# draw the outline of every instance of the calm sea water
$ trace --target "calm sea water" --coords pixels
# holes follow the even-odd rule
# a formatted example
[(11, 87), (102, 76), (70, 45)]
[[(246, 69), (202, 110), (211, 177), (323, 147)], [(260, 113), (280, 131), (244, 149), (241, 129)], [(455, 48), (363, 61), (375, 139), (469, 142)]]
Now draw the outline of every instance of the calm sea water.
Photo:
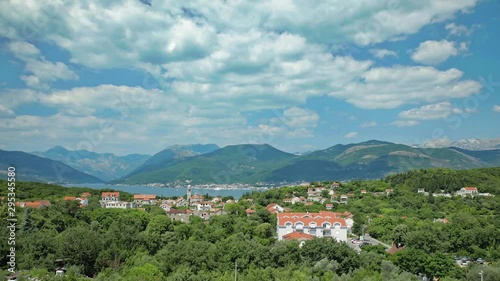
[[(186, 188), (163, 188), (146, 186), (132, 185), (134, 186), (124, 185), (117, 185), (95, 184), (68, 184), (62, 186), (71, 187), (86, 187), (96, 189), (111, 189), (118, 190), (126, 192), (133, 194), (137, 193), (144, 194), (154, 194), (160, 196), (181, 196), (186, 194)], [(208, 193), (211, 196), (232, 196), (237, 199), (246, 193), (251, 193), (253, 189), (219, 189), (221, 190), (202, 188), (192, 188), (192, 194), (198, 194), (203, 195)], [(254, 189), (261, 191), (265, 190), (265, 187), (260, 189)]]

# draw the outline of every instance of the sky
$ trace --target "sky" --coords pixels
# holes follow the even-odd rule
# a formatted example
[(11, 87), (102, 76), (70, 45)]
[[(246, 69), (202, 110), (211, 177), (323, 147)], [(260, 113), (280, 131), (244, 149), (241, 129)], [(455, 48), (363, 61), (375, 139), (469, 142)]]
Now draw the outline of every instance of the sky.
[(173, 144), (215, 143), (220, 146), (248, 143), (268, 143), (287, 152), (300, 152), (326, 148), (339, 143), (354, 143), (374, 139), (406, 144), (418, 144), (437, 139), (499, 138), (500, 98), (500, 0), (407, 0), (305, 1), (281, 0), (251, 1), (229, 0), (197, 1), (117, 0), (102, 1), (36, 0), (0, 0), (0, 150), (44, 151), (58, 144), (72, 150), (85, 150), (123, 155), (133, 153), (155, 153)]

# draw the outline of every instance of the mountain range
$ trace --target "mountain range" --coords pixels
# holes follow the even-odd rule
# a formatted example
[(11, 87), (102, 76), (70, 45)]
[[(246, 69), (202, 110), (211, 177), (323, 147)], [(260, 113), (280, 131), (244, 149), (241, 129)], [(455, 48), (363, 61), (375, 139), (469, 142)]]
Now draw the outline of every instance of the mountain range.
[(31, 154), (42, 157), (61, 162), (73, 168), (101, 179), (105, 181), (108, 181), (122, 177), (126, 175), (147, 161), (151, 157), (150, 155), (136, 154), (132, 154), (124, 156), (119, 156), (109, 153), (105, 153), (101, 154), (85, 150), (78, 150), (74, 151), (68, 150), (60, 146), (56, 146), (44, 152), (32, 152)]
[(464, 139), (456, 141), (452, 141), (448, 139), (439, 139), (428, 141), (418, 146), (422, 148), (435, 148), (454, 147), (462, 149), (471, 150), (487, 150), (500, 149), (500, 138), (494, 139), (480, 139), (474, 138), (476, 139)]
[(54, 183), (101, 183), (104, 181), (96, 177), (77, 170), (63, 163), (23, 152), (17, 151), (8, 151), (0, 150), (0, 174), (6, 174), (6, 172), (9, 167), (14, 167), (16, 170), (16, 180), (25, 181), (47, 182)]
[(120, 179), (112, 182), (132, 184), (180, 182), (190, 180), (194, 183), (211, 183), (226, 184), (230, 183), (287, 182), (322, 180), (342, 180), (376, 178), (384, 177), (388, 174), (422, 168), (435, 168), (439, 167), (457, 169), (463, 169), (500, 166), (500, 150), (480, 151), (473, 151), (456, 148), (417, 148), (405, 145), (375, 140), (365, 142), (343, 145), (339, 144), (323, 150), (316, 151), (303, 155), (297, 155), (284, 152), (266, 144), (247, 145), (232, 145), (204, 154), (175, 159), (153, 167), (145, 167)]
[[(221, 148), (214, 144), (176, 145), (168, 147), (152, 156), (137, 154), (118, 156), (107, 153), (101, 154), (82, 150), (74, 152), (57, 146), (45, 152), (34, 152), (37, 156), (21, 152), (0, 151), (0, 167), (5, 168), (9, 165), (15, 164), (25, 179), (41, 181), (76, 182), (107, 182), (118, 184), (170, 183), (191, 180), (193, 184), (215, 183), (219, 184), (240, 183), (279, 183), (324, 180), (342, 180), (380, 178), (389, 174), (421, 168), (440, 168), (463, 169), (500, 166), (500, 149), (484, 150), (472, 150), (455, 147), (446, 147), (434, 148), (410, 146), (375, 140), (365, 142), (349, 144), (338, 144), (326, 149), (310, 152), (300, 155), (288, 153), (277, 149), (267, 144), (253, 144), (231, 145)], [(57, 177), (51, 169), (54, 165), (73, 172)]]

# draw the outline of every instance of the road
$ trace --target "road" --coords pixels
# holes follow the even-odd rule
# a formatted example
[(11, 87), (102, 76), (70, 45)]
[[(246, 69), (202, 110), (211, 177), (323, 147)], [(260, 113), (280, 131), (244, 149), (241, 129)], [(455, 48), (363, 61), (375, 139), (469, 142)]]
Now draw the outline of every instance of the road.
[(391, 246), (380, 241), (370, 236), (368, 235), (370, 234), (365, 234), (365, 236), (364, 237), (366, 242), (370, 242), (370, 244), (377, 245), (379, 244), (382, 245), (388, 249), (392, 248), (391, 247)]

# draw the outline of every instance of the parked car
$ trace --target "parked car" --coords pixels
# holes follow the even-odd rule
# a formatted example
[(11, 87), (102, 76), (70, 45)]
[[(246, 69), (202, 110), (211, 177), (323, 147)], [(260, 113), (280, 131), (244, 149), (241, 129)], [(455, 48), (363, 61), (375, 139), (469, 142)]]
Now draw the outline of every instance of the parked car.
[(484, 264), (484, 259), (480, 258), (478, 258), (476, 262), (480, 264)]

